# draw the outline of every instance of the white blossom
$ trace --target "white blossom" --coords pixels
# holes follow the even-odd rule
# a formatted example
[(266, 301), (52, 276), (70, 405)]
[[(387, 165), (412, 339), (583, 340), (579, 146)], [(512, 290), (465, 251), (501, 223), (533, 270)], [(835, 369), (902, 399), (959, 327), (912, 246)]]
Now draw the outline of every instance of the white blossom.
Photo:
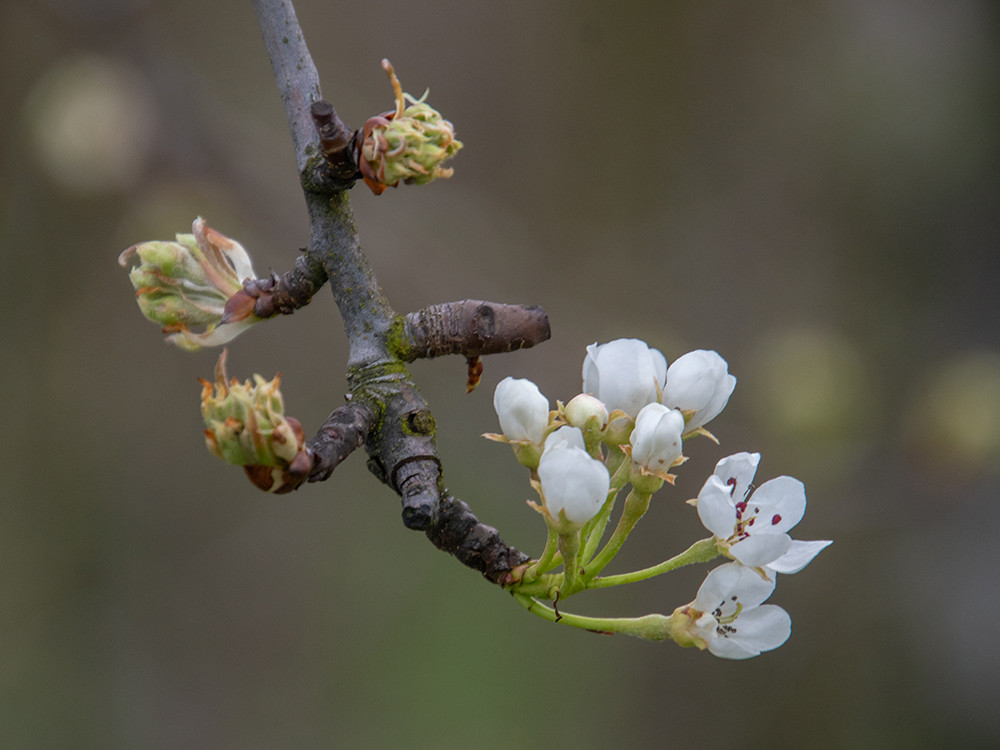
[(495, 390), (494, 405), (503, 432), (511, 441), (527, 441), (537, 444), (541, 443), (548, 425), (549, 413), (549, 401), (531, 380), (507, 377), (498, 384)]
[[(582, 437), (576, 428), (564, 427), (549, 436), (537, 470), (543, 501), (551, 517), (557, 521), (562, 517), (574, 524), (582, 525), (595, 516), (606, 500), (610, 485), (610, 478), (605, 464), (590, 457), (582, 446)], [(580, 445), (575, 444), (574, 435), (580, 439)]]
[(601, 345), (595, 344), (588, 346), (582, 370), (583, 380), (583, 392), (593, 395), (605, 404), (609, 410), (619, 409), (634, 418), (645, 404), (657, 401), (667, 377), (667, 362), (661, 352), (636, 339), (618, 339)]
[(712, 570), (702, 584), (694, 601), (689, 607), (692, 620), (691, 634), (703, 640), (708, 650), (716, 656), (732, 659), (746, 659), (781, 646), (790, 635), (791, 621), (786, 611), (775, 605), (763, 605), (774, 590), (775, 582), (764, 578), (756, 571), (738, 563), (727, 563)]
[(803, 483), (791, 477), (783, 476), (772, 479), (755, 488), (752, 483), (761, 455), (744, 452), (727, 457), (718, 463), (715, 472), (706, 482), (697, 499), (697, 510), (702, 523), (721, 542), (727, 545), (733, 558), (747, 566), (768, 568), (779, 573), (794, 573), (806, 566), (830, 541), (794, 542), (787, 532), (800, 521), (805, 512), (806, 500)]
[(716, 417), (726, 405), (735, 387), (736, 378), (728, 373), (728, 364), (716, 351), (696, 350), (683, 355), (673, 362), (667, 370), (666, 384), (662, 394), (662, 404), (686, 412), (693, 412), (688, 420), (685, 432), (691, 432), (703, 426)]
[(632, 447), (631, 455), (633, 463), (651, 472), (665, 473), (682, 454), (682, 434), (685, 424), (683, 415), (675, 409), (671, 409), (658, 403), (651, 403), (642, 408), (638, 413), (630, 440)]

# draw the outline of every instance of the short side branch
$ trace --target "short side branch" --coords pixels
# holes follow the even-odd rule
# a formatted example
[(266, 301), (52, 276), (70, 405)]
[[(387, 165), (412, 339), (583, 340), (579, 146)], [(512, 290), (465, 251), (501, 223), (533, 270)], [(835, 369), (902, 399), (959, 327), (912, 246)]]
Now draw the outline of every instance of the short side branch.
[(547, 315), (541, 307), (504, 304), (475, 300), (465, 300), (435, 305), (404, 315), (399, 357), (408, 362), (420, 358), (456, 354), (471, 358), (482, 355), (508, 352), (533, 346), (550, 338), (550, 328)]
[(377, 418), (375, 410), (365, 404), (352, 401), (334, 410), (315, 435), (306, 445), (314, 457), (313, 466), (308, 481), (313, 482), (326, 480), (337, 466), (352, 452), (363, 444), (373, 428)]
[(292, 269), (280, 276), (272, 271), (270, 277), (257, 279), (248, 279), (243, 282), (243, 289), (236, 293), (227, 304), (227, 310), (252, 310), (253, 314), (260, 318), (268, 318), (278, 314), (288, 315), (309, 303), (317, 290), (328, 280), (327, 272), (323, 266), (307, 255), (298, 256)]
[(311, 105), (311, 113), (320, 141), (320, 150), (331, 172), (330, 178), (344, 182), (354, 181), (361, 177), (356, 152), (355, 136), (339, 117), (332, 105), (324, 100), (318, 100)]

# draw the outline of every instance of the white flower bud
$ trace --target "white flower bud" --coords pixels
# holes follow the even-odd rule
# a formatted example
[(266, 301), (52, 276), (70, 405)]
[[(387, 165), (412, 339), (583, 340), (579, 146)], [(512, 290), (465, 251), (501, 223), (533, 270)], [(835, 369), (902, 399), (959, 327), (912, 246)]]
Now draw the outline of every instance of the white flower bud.
[(549, 413), (549, 402), (532, 381), (507, 377), (498, 384), (495, 390), (494, 405), (503, 432), (511, 441), (527, 441), (537, 444), (541, 443), (548, 425)]
[(658, 401), (658, 396), (666, 381), (667, 363), (661, 352), (636, 339), (619, 339), (600, 345), (594, 344), (587, 347), (587, 354), (582, 368), (583, 380), (583, 392), (596, 396), (610, 410), (620, 409), (633, 418), (645, 404)]
[(681, 437), (685, 425), (683, 415), (675, 409), (671, 409), (658, 403), (650, 403), (637, 414), (635, 427), (631, 435), (632, 462), (650, 471), (665, 473), (682, 454), (682, 441)]
[(662, 404), (686, 412), (693, 412), (688, 419), (685, 432), (691, 432), (703, 426), (719, 414), (727, 404), (736, 384), (736, 378), (729, 374), (726, 361), (715, 351), (697, 350), (683, 355), (673, 362), (667, 371), (667, 380), (662, 396)]
[(589, 430), (602, 431), (607, 425), (609, 414), (608, 408), (599, 399), (587, 394), (579, 394), (569, 401), (564, 408), (564, 417), (569, 424), (582, 430)]
[(585, 449), (585, 442), (581, 430), (575, 427), (569, 426), (562, 426), (548, 435), (545, 440), (543, 454), (557, 448), (567, 447), (574, 448)]
[(542, 497), (551, 518), (557, 522), (563, 519), (573, 524), (582, 525), (595, 516), (603, 505), (609, 492), (610, 478), (607, 469), (603, 463), (590, 457), (583, 448), (572, 446), (568, 441), (555, 444), (544, 452), (539, 462), (538, 471)]

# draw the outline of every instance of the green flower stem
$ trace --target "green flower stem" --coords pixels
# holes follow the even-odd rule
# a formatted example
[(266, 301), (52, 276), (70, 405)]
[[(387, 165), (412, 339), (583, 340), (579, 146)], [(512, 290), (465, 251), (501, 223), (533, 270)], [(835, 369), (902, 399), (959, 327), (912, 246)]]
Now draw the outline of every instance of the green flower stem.
[(578, 585), (580, 537), (580, 532), (578, 530), (565, 534), (558, 534), (558, 547), (563, 559), (564, 575), (563, 595), (568, 596), (584, 586)]
[(603, 536), (619, 490), (612, 489), (597, 516), (585, 525), (582, 531), (582, 538), (586, 540), (580, 559), (584, 565), (592, 558)]
[(512, 595), (518, 603), (530, 612), (549, 621), (603, 634), (623, 634), (653, 641), (667, 640), (671, 638), (668, 616), (653, 614), (635, 618), (602, 618), (583, 616), (561, 611), (545, 606), (530, 596), (515, 592)]
[(621, 490), (628, 481), (630, 473), (630, 457), (617, 446), (610, 449), (606, 463), (611, 479), (610, 488), (616, 493)]
[(558, 564), (556, 560), (558, 553), (558, 532), (549, 526), (546, 544), (540, 557), (526, 569), (522, 579), (523, 582), (531, 582), (535, 580), (540, 576), (553, 568)]
[(617, 495), (628, 481), (630, 472), (626, 454), (614, 448), (612, 454), (608, 457), (607, 464), (611, 477), (610, 490), (606, 501), (597, 515), (583, 527), (582, 538), (586, 540), (580, 560), (584, 565), (593, 557), (603, 536), (612, 511), (614, 507)]
[(601, 551), (586, 567), (586, 578), (589, 580), (598, 575), (620, 550), (635, 525), (648, 509), (650, 501), (651, 494), (639, 493), (633, 488), (627, 497), (617, 526), (611, 537)]
[(587, 582), (587, 588), (603, 588), (641, 581), (676, 569), (691, 564), (711, 561), (721, 555), (714, 537), (698, 541), (683, 552), (655, 566), (628, 573), (603, 577), (597, 577)]

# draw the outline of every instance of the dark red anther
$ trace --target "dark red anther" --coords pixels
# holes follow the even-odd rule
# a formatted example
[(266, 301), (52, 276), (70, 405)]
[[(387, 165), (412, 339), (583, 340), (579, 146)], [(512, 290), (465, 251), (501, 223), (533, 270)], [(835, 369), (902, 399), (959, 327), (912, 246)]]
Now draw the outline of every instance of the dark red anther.
[(736, 485), (737, 481), (735, 477), (730, 477), (726, 483), (730, 488), (730, 492), (731, 496), (735, 493)]
[(781, 516), (780, 514), (776, 514), (772, 517), (771, 522), (772, 525), (777, 525), (781, 520)]

